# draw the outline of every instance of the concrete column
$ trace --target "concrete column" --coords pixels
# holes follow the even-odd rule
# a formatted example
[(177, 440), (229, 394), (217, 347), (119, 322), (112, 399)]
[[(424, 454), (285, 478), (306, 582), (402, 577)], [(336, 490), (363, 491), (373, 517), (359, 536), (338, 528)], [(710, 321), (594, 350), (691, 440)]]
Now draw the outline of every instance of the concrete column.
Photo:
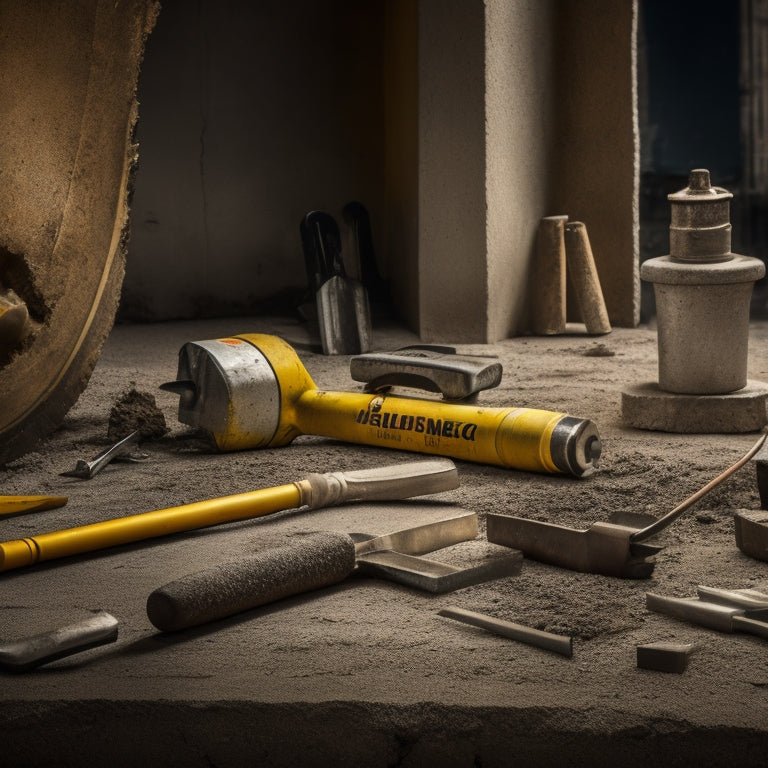
[(419, 334), (423, 341), (452, 340), (459, 342), (482, 342), (486, 340), (489, 298), (486, 239), (485, 148), (485, 3), (481, 0), (419, 0), (418, 72), (419, 92), (418, 116), (419, 316)]
[(521, 0), (419, 0), (419, 126), (419, 333), (425, 341), (491, 342), (527, 331), (528, 282), (538, 220), (546, 215), (564, 214), (587, 225), (612, 323), (634, 326), (639, 318), (637, 175), (637, 131), (634, 66), (636, 0), (555, 0), (532, 3)]
[(587, 228), (611, 323), (616, 326), (634, 326), (640, 320), (639, 245), (639, 143), (636, 89), (636, 44), (637, 0), (561, 0), (557, 5), (556, 33), (557, 69), (557, 139), (554, 156), (551, 205), (560, 213), (567, 213), (570, 219), (584, 222)]
[(528, 331), (528, 319), (530, 275), (539, 220), (545, 216), (566, 213), (553, 207), (549, 201), (558, 175), (551, 153), (559, 135), (556, 115), (558, 98), (554, 84), (558, 57), (553, 32), (556, 21), (555, 3), (548, 1), (535, 3), (503, 0), (486, 0), (485, 58), (486, 158), (485, 170), (487, 283), (489, 300), (485, 329), (487, 341), (491, 342)]

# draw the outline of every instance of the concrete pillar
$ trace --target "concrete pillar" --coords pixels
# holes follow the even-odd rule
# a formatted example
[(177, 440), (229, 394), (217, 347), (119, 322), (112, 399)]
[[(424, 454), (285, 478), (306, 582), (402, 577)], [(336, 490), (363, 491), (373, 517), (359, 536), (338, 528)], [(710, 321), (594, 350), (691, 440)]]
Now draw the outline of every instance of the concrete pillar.
[(418, 114), (419, 318), (419, 335), (425, 342), (446, 339), (469, 342), (486, 340), (489, 298), (486, 235), (486, 204), (485, 181), (486, 156), (485, 113), (485, 4), (483, 0), (419, 0), (418, 72), (419, 94)]
[(633, 326), (639, 318), (637, 158), (634, 57), (636, 3), (632, 0), (555, 0), (532, 3), (521, 0), (419, 0), (418, 194), (419, 332), (424, 341), (491, 342), (527, 331), (528, 282), (538, 220), (545, 215), (563, 214), (586, 223), (612, 323)]
[(639, 143), (636, 89), (636, 46), (637, 0), (563, 0), (558, 2), (556, 27), (558, 64), (556, 85), (558, 134), (554, 156), (551, 203), (558, 213), (568, 213), (570, 219), (584, 222), (587, 228), (611, 323), (616, 326), (635, 326), (640, 316), (639, 241)]
[(560, 54), (555, 45), (556, 2), (529, 3), (524, 1), (486, 0), (485, 58), (486, 160), (485, 166), (487, 287), (489, 299), (485, 327), (485, 339), (490, 342), (525, 332), (529, 327), (528, 319), (530, 274), (539, 220), (545, 216), (567, 213), (567, 209), (555, 209), (550, 202), (559, 172), (553, 163), (552, 150), (558, 140), (556, 70)]

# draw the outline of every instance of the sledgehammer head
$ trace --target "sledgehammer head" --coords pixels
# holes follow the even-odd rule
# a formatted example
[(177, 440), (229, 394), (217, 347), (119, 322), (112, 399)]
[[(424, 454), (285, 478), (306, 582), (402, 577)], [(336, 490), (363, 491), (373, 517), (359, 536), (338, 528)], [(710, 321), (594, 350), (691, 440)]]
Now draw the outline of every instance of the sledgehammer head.
[(277, 337), (269, 335), (249, 334), (222, 339), (188, 342), (180, 349), (177, 380), (160, 386), (180, 395), (178, 418), (181, 422), (204, 430), (211, 435), (218, 449), (228, 451), (286, 445), (300, 433), (294, 415), (294, 402), (303, 393), (317, 387), (292, 347)]

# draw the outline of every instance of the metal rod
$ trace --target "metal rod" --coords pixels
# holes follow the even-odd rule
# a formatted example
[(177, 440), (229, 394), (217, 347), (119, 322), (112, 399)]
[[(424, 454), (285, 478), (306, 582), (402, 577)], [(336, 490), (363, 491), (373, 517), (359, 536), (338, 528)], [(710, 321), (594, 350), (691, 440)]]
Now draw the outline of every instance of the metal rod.
[(506, 637), (569, 657), (572, 657), (572, 638), (558, 635), (478, 613), (455, 607), (449, 607), (439, 611), (439, 615), (481, 628)]
[(630, 542), (635, 543), (651, 537), (658, 533), (674, 521), (687, 509), (735, 472), (755, 455), (762, 445), (768, 435), (763, 434), (746, 454), (734, 464), (659, 519), (645, 528), (641, 529), (630, 535)]

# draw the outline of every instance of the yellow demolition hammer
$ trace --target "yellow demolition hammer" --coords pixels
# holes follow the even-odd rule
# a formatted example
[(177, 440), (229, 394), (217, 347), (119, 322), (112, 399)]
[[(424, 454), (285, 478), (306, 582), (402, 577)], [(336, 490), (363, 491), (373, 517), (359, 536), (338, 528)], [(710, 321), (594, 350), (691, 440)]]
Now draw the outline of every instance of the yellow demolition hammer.
[(161, 386), (180, 395), (179, 421), (210, 433), (220, 451), (284, 446), (301, 434), (323, 436), (349, 442), (436, 455), (528, 471), (588, 476), (596, 470), (602, 447), (595, 423), (556, 412), (527, 408), (494, 408), (405, 397), (319, 390), (292, 347), (276, 336), (259, 334), (245, 334), (227, 338), (185, 343), (179, 354), (177, 380)]
[[(179, 421), (209, 431), (220, 451), (284, 446), (301, 434), (319, 435), (355, 443), (412, 451), (530, 471), (588, 476), (596, 470), (602, 446), (594, 422), (550, 411), (525, 408), (489, 408), (412, 398), (318, 390), (293, 348), (279, 338), (268, 335), (247, 334), (230, 338), (186, 343), (180, 351), (177, 381), (163, 387), (180, 394)], [(313, 475), (300, 482), (130, 516), (0, 543), (0, 572), (72, 555), (301, 506), (316, 508), (355, 499), (405, 498), (455, 488), (458, 482), (454, 465), (444, 459), (407, 466), (325, 475)], [(13, 497), (8, 511), (20, 511), (30, 500)], [(51, 501), (35, 498), (33, 507), (43, 509)]]

